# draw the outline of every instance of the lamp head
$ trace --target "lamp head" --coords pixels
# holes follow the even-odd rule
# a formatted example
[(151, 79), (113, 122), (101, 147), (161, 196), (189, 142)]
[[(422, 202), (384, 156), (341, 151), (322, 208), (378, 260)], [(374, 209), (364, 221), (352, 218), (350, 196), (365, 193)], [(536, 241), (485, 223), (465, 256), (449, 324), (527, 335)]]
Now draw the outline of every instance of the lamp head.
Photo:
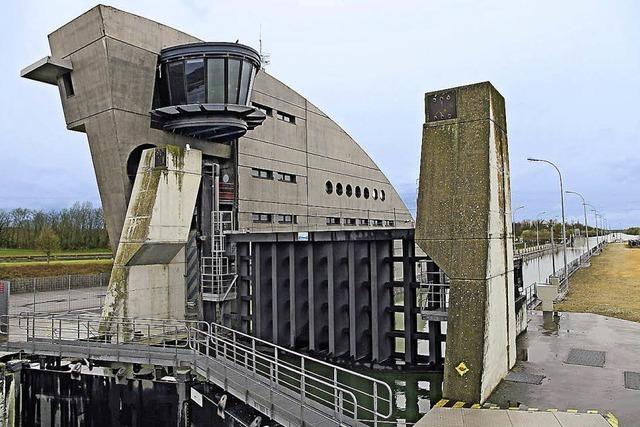
[(541, 161), (541, 159), (533, 158), (527, 158), (528, 161), (535, 162)]

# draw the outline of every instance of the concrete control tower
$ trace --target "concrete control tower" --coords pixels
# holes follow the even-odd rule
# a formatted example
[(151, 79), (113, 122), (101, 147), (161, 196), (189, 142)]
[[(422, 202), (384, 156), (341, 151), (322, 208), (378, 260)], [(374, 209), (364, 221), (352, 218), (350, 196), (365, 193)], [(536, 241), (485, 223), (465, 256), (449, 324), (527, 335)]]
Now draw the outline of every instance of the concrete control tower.
[[(100, 339), (128, 343), (145, 332), (135, 326), (144, 319), (183, 320), (251, 340), (285, 349), (307, 360), (399, 370), (436, 370), (445, 365), (444, 396), (467, 401), (483, 401), (514, 362), (516, 329), (513, 316), (514, 289), (506, 124), (503, 99), (489, 82), (428, 94), (423, 138), (417, 226), (397, 192), (368, 154), (322, 110), (261, 68), (261, 57), (253, 48), (236, 43), (206, 42), (172, 28), (101, 4), (49, 34), (51, 54), (23, 70), (21, 76), (57, 86), (68, 130), (86, 132), (115, 261), (104, 306), (96, 331)], [(389, 386), (367, 378), (371, 388), (361, 400), (353, 420), (390, 417), (392, 396)], [(321, 411), (325, 418), (336, 422), (333, 394)], [(234, 396), (251, 406), (251, 388), (235, 390)], [(312, 406), (303, 382), (298, 402)], [(204, 354), (207, 366), (206, 376), (225, 373), (209, 369), (210, 354)], [(289, 423), (286, 403), (277, 414)], [(273, 400), (253, 408), (276, 407)], [(446, 335), (439, 325), (449, 321)], [(214, 379), (226, 385), (227, 377)]]
[(49, 34), (51, 54), (21, 71), (23, 77), (58, 86), (67, 128), (87, 134), (112, 248), (116, 255), (104, 316), (217, 319), (229, 314), (239, 280), (235, 248), (228, 237), (235, 233), (342, 231), (367, 231), (413, 227), (413, 219), (391, 184), (363, 149), (323, 112), (293, 90), (261, 69), (261, 58), (255, 50), (242, 44), (221, 42), (207, 43), (173, 28), (101, 4)]

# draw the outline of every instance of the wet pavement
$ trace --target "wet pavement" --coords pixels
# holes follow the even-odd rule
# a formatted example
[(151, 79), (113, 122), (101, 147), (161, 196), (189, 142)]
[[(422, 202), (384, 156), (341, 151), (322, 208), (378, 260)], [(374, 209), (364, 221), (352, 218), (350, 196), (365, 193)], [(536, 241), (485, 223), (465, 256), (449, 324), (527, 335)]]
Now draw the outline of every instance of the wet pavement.
[[(515, 406), (522, 405), (542, 409), (557, 408), (561, 410), (575, 409), (582, 413), (588, 410), (611, 411), (619, 420), (621, 426), (640, 426), (640, 390), (625, 389), (625, 372), (640, 372), (640, 323), (586, 313), (560, 313), (554, 316), (543, 316), (542, 312), (530, 311), (528, 330), (518, 338), (518, 362), (512, 371), (545, 376), (540, 385), (503, 380), (487, 401), (502, 406)], [(572, 348), (575, 354), (590, 354), (574, 350), (587, 350), (605, 353), (603, 367), (566, 363)], [(588, 364), (594, 360), (585, 360)]]

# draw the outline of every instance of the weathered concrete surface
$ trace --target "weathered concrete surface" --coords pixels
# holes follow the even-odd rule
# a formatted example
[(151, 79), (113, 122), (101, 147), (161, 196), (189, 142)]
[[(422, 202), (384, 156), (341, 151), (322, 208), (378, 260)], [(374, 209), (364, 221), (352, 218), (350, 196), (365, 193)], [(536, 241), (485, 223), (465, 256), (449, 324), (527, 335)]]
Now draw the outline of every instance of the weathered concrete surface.
[[(622, 426), (640, 426), (640, 391), (624, 388), (624, 371), (640, 372), (640, 323), (587, 313), (562, 313), (553, 319), (545, 320), (540, 311), (530, 312), (530, 320), (527, 332), (518, 338), (518, 360), (513, 370), (547, 377), (538, 385), (519, 383), (503, 380), (488, 399), (492, 403), (500, 405), (521, 403), (530, 407), (544, 408), (575, 409), (582, 413), (591, 409), (614, 413)], [(572, 348), (600, 351), (606, 351), (605, 367), (594, 367), (563, 363)]]
[(66, 97), (61, 78), (58, 83), (66, 123), (69, 129), (86, 132), (92, 157), (112, 250), (116, 250), (123, 225), (132, 188), (132, 183), (127, 174), (127, 163), (131, 154), (137, 147), (174, 145), (183, 147), (187, 144), (202, 151), (206, 154), (222, 158), (230, 158), (232, 149), (227, 145), (206, 142), (150, 128), (150, 112), (152, 105), (157, 59), (161, 49), (179, 44), (198, 42), (197, 38), (153, 21), (106, 6), (98, 5), (50, 34), (49, 39), (52, 57), (69, 60), (75, 65), (71, 76), (75, 91), (75, 96)]
[[(260, 126), (230, 145), (212, 143), (150, 128), (150, 119), (158, 54), (165, 47), (202, 41), (195, 37), (145, 18), (101, 4), (49, 34), (52, 58), (71, 61), (73, 68), (71, 76), (75, 90), (75, 96), (66, 97), (62, 79), (57, 79), (67, 127), (87, 134), (112, 249), (116, 249), (124, 221), (132, 184), (127, 174), (127, 163), (134, 151), (141, 146), (190, 145), (208, 155), (222, 159), (238, 158), (233, 172), (237, 175), (238, 223), (240, 229), (263, 230), (327, 230), (326, 217), (385, 220), (387, 227), (413, 227), (413, 218), (394, 188), (372, 159), (342, 128), (306, 99), (286, 85), (263, 71), (257, 74), (251, 100), (272, 109), (273, 114)], [(252, 178), (251, 173), (253, 167), (297, 175), (296, 184)], [(324, 187), (327, 181), (353, 186), (354, 196), (327, 194)], [(269, 224), (252, 222), (252, 213), (272, 213), (275, 219)], [(282, 224), (277, 221), (277, 214), (297, 215), (297, 224)], [(295, 116), (295, 125), (277, 119), (277, 110)], [(367, 188), (371, 197), (356, 197), (356, 187)], [(385, 193), (385, 200), (373, 197), (374, 190)], [(346, 228), (343, 223), (331, 229)]]
[(611, 427), (603, 415), (597, 414), (555, 412), (528, 412), (500, 409), (439, 408), (435, 408), (428, 412), (414, 427), (478, 427), (482, 426), (501, 427)]
[[(201, 177), (202, 156), (199, 150), (184, 150), (179, 147), (168, 146), (163, 150), (154, 148), (143, 151), (125, 221), (116, 254), (102, 316), (108, 318), (115, 316), (157, 318), (183, 318), (185, 306), (185, 264), (184, 247), (187, 242)], [(154, 163), (158, 153), (166, 152), (165, 165), (159, 166)]]
[[(449, 314), (443, 395), (447, 398), (464, 401), (483, 402), (515, 361), (515, 323), (514, 296), (509, 169), (504, 99), (489, 82), (445, 90), (452, 91), (457, 100), (457, 117), (433, 122), (427, 119), (423, 129), (423, 135), (416, 233), (416, 242), (446, 273), (451, 280)], [(469, 370), (460, 375), (454, 368), (463, 362)], [(426, 94), (426, 103), (433, 97), (445, 91)]]

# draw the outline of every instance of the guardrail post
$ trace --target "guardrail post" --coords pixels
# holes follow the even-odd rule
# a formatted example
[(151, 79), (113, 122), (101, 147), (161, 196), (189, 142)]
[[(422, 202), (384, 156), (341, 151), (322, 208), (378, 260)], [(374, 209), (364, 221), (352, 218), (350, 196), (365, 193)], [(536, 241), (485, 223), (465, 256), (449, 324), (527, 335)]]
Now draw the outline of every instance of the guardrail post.
[(255, 378), (256, 370), (256, 349), (255, 340), (252, 339), (252, 346), (253, 364), (253, 368), (254, 376)]
[(232, 331), (233, 349), (233, 363), (236, 364), (236, 354), (237, 348), (236, 335), (235, 330), (233, 333)]
[(300, 402), (301, 420), (305, 419), (304, 418), (304, 403), (306, 396), (306, 389), (305, 366), (305, 359), (303, 356), (301, 359), (301, 368), (300, 391)]
[[(378, 420), (378, 401), (377, 388), (377, 384), (375, 381), (373, 384), (373, 412), (374, 425), (376, 425)], [(356, 419), (357, 417), (357, 405), (356, 407)]]
[(71, 275), (68, 275), (68, 311), (70, 314), (71, 310)]
[(116, 324), (116, 342), (117, 358), (118, 363), (120, 360), (120, 351), (119, 347), (120, 337), (120, 323), (119, 320)]
[(32, 281), (33, 293), (33, 311), (35, 314), (36, 310), (36, 278), (34, 277)]
[(339, 407), (338, 405), (339, 401), (338, 390), (338, 373), (336, 369), (334, 367), (333, 372), (333, 376), (334, 396), (334, 409), (337, 413), (339, 411)]
[(269, 380), (270, 384), (269, 391), (269, 403), (270, 401), (269, 410), (269, 417), (273, 419), (273, 411), (274, 407), (273, 396), (273, 379), (274, 371), (273, 366), (274, 368), (274, 363), (272, 362), (273, 363), (269, 363)]
[(275, 382), (277, 386), (278, 384), (278, 372), (279, 356), (278, 347), (275, 347), (274, 352), (274, 358)]
[(59, 354), (59, 357), (62, 358), (62, 319), (59, 319), (59, 324), (58, 329), (59, 327), (58, 334)]

